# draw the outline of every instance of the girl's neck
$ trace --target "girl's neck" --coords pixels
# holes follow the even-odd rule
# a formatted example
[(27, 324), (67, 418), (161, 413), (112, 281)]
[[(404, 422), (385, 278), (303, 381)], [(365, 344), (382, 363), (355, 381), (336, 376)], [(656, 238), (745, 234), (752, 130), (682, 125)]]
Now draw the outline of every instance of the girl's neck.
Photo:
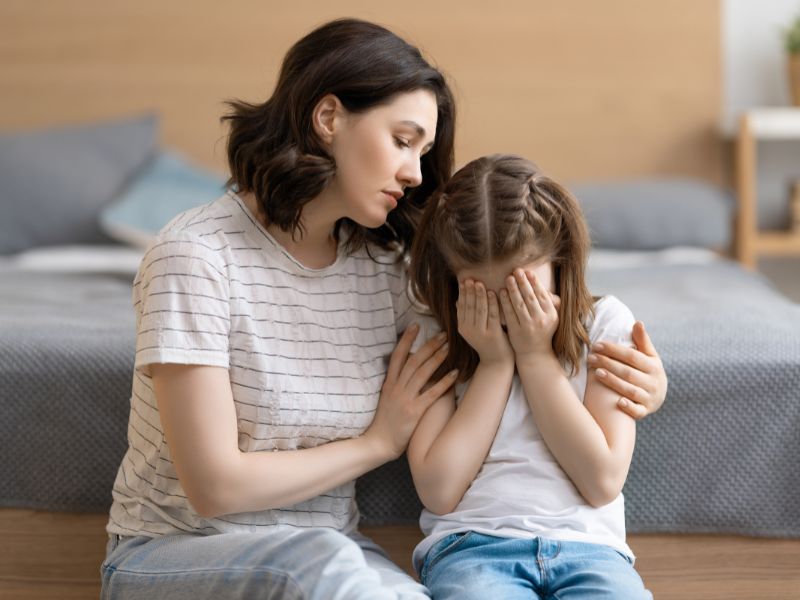
[(306, 204), (303, 208), (301, 222), (303, 226), (302, 232), (299, 231), (293, 236), (291, 231), (285, 231), (276, 225), (268, 222), (255, 196), (251, 193), (239, 194), (249, 210), (281, 246), (301, 264), (308, 268), (319, 269), (329, 266), (336, 261), (338, 244), (333, 235), (333, 229), (337, 219), (327, 213), (316, 199)]

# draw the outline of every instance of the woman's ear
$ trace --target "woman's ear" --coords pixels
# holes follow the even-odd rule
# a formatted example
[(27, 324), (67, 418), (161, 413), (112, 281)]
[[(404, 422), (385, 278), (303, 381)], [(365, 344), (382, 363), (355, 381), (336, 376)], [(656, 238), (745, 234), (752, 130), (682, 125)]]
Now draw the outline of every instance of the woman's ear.
[(340, 100), (333, 94), (328, 94), (319, 100), (312, 113), (312, 125), (315, 132), (323, 143), (327, 145), (331, 144), (338, 122), (342, 115), (344, 110)]

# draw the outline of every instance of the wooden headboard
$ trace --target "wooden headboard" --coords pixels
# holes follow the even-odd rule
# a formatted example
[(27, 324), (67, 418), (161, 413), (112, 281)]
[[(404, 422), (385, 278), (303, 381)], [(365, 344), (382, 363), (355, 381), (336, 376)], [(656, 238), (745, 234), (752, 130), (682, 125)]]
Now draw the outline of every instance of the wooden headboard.
[(492, 3), (463, 0), (383, 2), (351, 0), (323, 3), (312, 0), (245, 0), (226, 3), (208, 0), (75, 0), (2, 0), (0, 10), (0, 129), (18, 129), (88, 121), (156, 109), (161, 115), (162, 143), (188, 154), (201, 163), (224, 170), (224, 131), (218, 122), (226, 97), (260, 101), (270, 94), (283, 55), (293, 42), (318, 24), (339, 16), (355, 16), (383, 23), (412, 42), (451, 77), (458, 99), (457, 162), (461, 164), (479, 155), (499, 151), (522, 153), (562, 180), (613, 179), (652, 175), (686, 175), (721, 181), (722, 146), (715, 129), (721, 108), (720, 15), (719, 0), (671, 0), (667, 2), (642, 2), (638, 0), (520, 0)]

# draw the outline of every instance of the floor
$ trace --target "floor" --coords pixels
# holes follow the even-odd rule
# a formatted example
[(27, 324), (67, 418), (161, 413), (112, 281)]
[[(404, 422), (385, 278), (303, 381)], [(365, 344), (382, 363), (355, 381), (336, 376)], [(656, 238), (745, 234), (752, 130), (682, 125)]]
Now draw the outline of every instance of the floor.
[[(636, 568), (657, 600), (751, 600), (800, 600), (800, 539), (789, 540), (706, 535), (630, 535), (628, 540), (637, 557)], [(96, 599), (99, 595), (99, 566), (104, 554), (106, 514), (90, 514), (50, 513), (19, 509), (0, 509), (0, 599), (29, 600), (71, 600)], [(420, 538), (419, 530), (413, 526), (365, 528), (364, 532), (384, 547), (398, 564), (410, 570), (410, 552)]]

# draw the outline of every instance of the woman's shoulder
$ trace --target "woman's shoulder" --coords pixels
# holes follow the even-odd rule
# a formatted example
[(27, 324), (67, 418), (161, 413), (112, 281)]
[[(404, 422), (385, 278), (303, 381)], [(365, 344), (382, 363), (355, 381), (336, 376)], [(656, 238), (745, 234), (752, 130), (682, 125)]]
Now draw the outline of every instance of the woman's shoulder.
[(228, 192), (220, 197), (210, 202), (190, 208), (176, 215), (158, 232), (157, 236), (162, 238), (183, 233), (199, 236), (208, 236), (230, 229), (229, 224), (237, 224), (236, 229), (241, 229), (240, 225), (243, 215), (241, 208)]

